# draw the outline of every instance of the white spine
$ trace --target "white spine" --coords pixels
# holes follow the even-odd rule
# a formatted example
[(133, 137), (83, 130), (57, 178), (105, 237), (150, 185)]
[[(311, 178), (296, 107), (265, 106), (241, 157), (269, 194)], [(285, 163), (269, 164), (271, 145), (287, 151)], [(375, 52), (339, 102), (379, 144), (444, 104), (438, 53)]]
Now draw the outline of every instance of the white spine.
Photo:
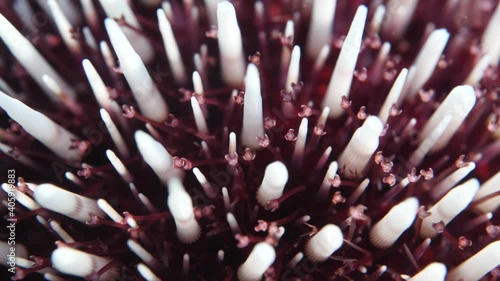
[(179, 48), (174, 34), (170, 23), (163, 9), (157, 9), (157, 15), (159, 23), (159, 27), (162, 37), (165, 50), (170, 67), (175, 80), (178, 85), (184, 85), (187, 81), (187, 77), (186, 72)]
[(323, 107), (328, 106), (330, 107), (330, 117), (339, 117), (343, 114), (343, 110), (340, 105), (342, 96), (348, 97), (351, 86), (353, 75), (356, 65), (361, 46), (362, 38), (367, 15), (367, 9), (364, 5), (359, 6), (352, 22), (348, 33), (345, 39), (329, 83), (322, 105)]
[(423, 218), (419, 235), (423, 238), (432, 238), (438, 234), (432, 225), (442, 222), (445, 226), (464, 210), (470, 203), (478, 190), (479, 186), (477, 179), (472, 179), (456, 187), (449, 192), (440, 200), (429, 209), (430, 216)]
[(136, 131), (134, 136), (137, 144), (138, 149), (144, 160), (153, 170), (162, 181), (166, 183), (171, 176), (178, 175), (181, 173), (179, 169), (174, 168), (173, 163), (173, 159), (172, 157), (162, 144), (157, 141), (152, 137), (148, 134), (142, 131)]
[(199, 225), (195, 218), (193, 207), (192, 200), (188, 193), (185, 190), (179, 178), (174, 177), (168, 180), (168, 190), (169, 194), (168, 199), (168, 206), (176, 225), (177, 231), (177, 235), (180, 241), (187, 244), (193, 243), (197, 241), (200, 235), (201, 230)]
[(115, 222), (120, 224), (125, 221), (123, 217), (105, 200), (103, 199), (98, 199), (97, 202), (98, 207), (104, 212)]
[(430, 280), (435, 281), (444, 281), (446, 275), (447, 269), (445, 265), (441, 263), (440, 263), (435, 262), (430, 264), (420, 271), (415, 275), (411, 278), (407, 280), (410, 281), (428, 281)]
[[(281, 57), (281, 73), (284, 74), (290, 62), (291, 54), (291, 52), (288, 45), (284, 45), (282, 46)], [(290, 40), (289, 43), (293, 45), (294, 35), (294, 24), (292, 20), (288, 20), (286, 24), (285, 29), (283, 36), (288, 40)]]
[(73, 27), (66, 16), (64, 14), (61, 8), (56, 0), (48, 0), (48, 4), (54, 21), (63, 41), (68, 48), (72, 53), (76, 55), (81, 52), (81, 47), (79, 41), (73, 38), (72, 31)]
[(265, 272), (274, 262), (276, 257), (276, 253), (274, 248), (270, 244), (263, 242), (259, 242), (261, 243), (256, 244), (252, 251), (244, 263), (242, 264), (238, 270), (238, 279), (241, 281), (260, 281), (262, 277)]
[(126, 144), (118, 129), (112, 119), (109, 113), (104, 109), (100, 109), (101, 120), (102, 119), (103, 120), (108, 131), (121, 156), (125, 158), (128, 158), (129, 154), (129, 152)]
[(318, 192), (318, 196), (322, 199), (329, 195), (329, 193), (331, 185), (330, 180), (334, 178), (337, 172), (338, 168), (338, 164), (336, 161), (332, 161), (329, 165), (329, 166), (323, 180), (319, 190)]
[[(4, 109), (8, 115), (23, 127), (23, 129), (50, 149), (58, 156), (68, 161), (68, 163), (74, 164), (80, 162), (82, 157), (79, 153), (77, 149), (71, 150), (69, 148), (77, 137), (51, 120), (46, 116), (39, 112), (32, 109), (18, 100), (12, 98), (0, 91), (0, 107)], [(38, 122), (33, 122), (34, 119)]]
[(483, 77), (484, 73), (488, 68), (490, 64), (491, 60), (491, 59), (488, 55), (484, 55), (476, 64), (464, 82), (465, 85), (477, 86), (477, 85)]
[(373, 154), (376, 150), (379, 144), (379, 137), (383, 129), (383, 124), (376, 116), (371, 116), (367, 118), (362, 126), (356, 130), (353, 136), (340, 156), (338, 160), (339, 166), (345, 176), (349, 178), (358, 178), (362, 176), (366, 167), (370, 162)]
[(120, 61), (120, 68), (124, 75), (131, 89), (133, 95), (138, 104), (140, 110), (145, 116), (159, 122), (165, 121), (168, 116), (168, 109), (166, 103), (148, 72), (143, 62), (139, 56), (134, 50), (132, 46), (118, 25), (114, 20), (107, 18), (105, 22), (106, 29), (118, 58)]
[(105, 215), (98, 206), (96, 200), (91, 199), (68, 191), (54, 185), (46, 183), (48, 184), (39, 184), (34, 191), (34, 197), (38, 204), (39, 204), (44, 208), (61, 214), (84, 223), (90, 220), (90, 215), (92, 214), (102, 217)]
[(5, 183), (0, 187), (7, 193), (12, 192), (16, 201), (28, 209), (32, 211), (37, 209), (41, 206), (35, 202), (32, 198), (16, 189), (17, 188), (12, 188), (10, 184), (5, 184)]
[(1, 13), (0, 15), (0, 36), (7, 47), (35, 81), (53, 101), (58, 101), (59, 98), (50, 91), (42, 80), (42, 75), (47, 75), (56, 80), (66, 94), (71, 98), (75, 98), (76, 94), (71, 86), (60, 76), (40, 53)]
[(293, 154), (292, 159), (293, 164), (297, 167), (298, 167), (302, 166), (303, 158), (305, 151), (306, 142), (307, 138), (308, 126), (308, 119), (306, 118), (302, 118), (302, 120), (300, 124)]
[(420, 133), (420, 141), (423, 141), (431, 136), (433, 132), (447, 115), (451, 115), (451, 119), (445, 131), (432, 148), (430, 152), (437, 152), (446, 146), (470, 112), (474, 106), (476, 101), (476, 95), (474, 89), (470, 86), (456, 86), (449, 94), (429, 119)]
[(378, 5), (374, 13), (371, 21), (369, 25), (369, 32), (372, 34), (378, 34), (382, 25), (382, 23), (386, 13), (386, 7), (383, 5)]
[(282, 162), (277, 161), (270, 164), (266, 167), (264, 177), (262, 183), (259, 188), (257, 192), (257, 200), (261, 206), (265, 207), (270, 200), (276, 199), (282, 196), (283, 192), (285, 186), (288, 181), (288, 171), (286, 167)]
[(206, 121), (199, 103), (195, 96), (191, 97), (191, 105), (196, 125), (198, 131), (203, 134), (208, 135), (209, 133)]
[(241, 141), (244, 146), (254, 149), (260, 148), (260, 146), (257, 137), (264, 137), (263, 116), (263, 112), (260, 80), (258, 68), (253, 64), (249, 64), (247, 70), (245, 81), (246, 89), (244, 97), (243, 120)]
[(474, 162), (469, 162), (465, 167), (461, 167), (449, 175), (441, 181), (435, 186), (434, 186), (430, 192), (430, 195), (435, 199), (440, 198), (454, 186), (468, 175), (472, 171), (474, 170), (476, 166)]
[[(491, 195), (495, 193), (500, 192), (500, 172), (497, 172), (496, 174), (484, 183), (481, 186), (479, 190), (473, 200), (473, 201), (477, 201), (487, 196)], [(495, 212), (500, 206), (500, 196), (499, 194), (485, 201), (483, 201), (475, 206), (474, 207), (475, 210), (481, 213)]]
[(217, 13), (218, 3), (222, 1), (220, 0), (204, 0), (206, 9), (207, 17), (208, 15), (209, 22), (211, 26), (217, 26)]
[(324, 261), (337, 250), (342, 246), (343, 242), (343, 236), (342, 232), (338, 226), (331, 224), (326, 225), (307, 242), (305, 250), (307, 258), (311, 261), (315, 262), (319, 262)]
[(241, 34), (238, 24), (235, 10), (232, 4), (228, 1), (224, 1), (219, 3), (217, 9), (218, 31), (218, 43), (220, 55), (220, 61), (222, 74), (222, 78), (227, 85), (234, 86), (240, 86), (243, 82), (245, 74), (245, 62), (244, 58)]
[(436, 67), (448, 41), (450, 34), (444, 29), (439, 29), (433, 31), (429, 36), (423, 46), (420, 50), (411, 68), (410, 69), (403, 93), (403, 97), (407, 98), (412, 98), (417, 94), (419, 89), (423, 86), (432, 75)]
[(310, 59), (314, 59), (319, 53), (321, 49), (324, 45), (329, 45), (332, 37), (334, 21), (334, 17), (336, 10), (336, 0), (322, 1), (315, 0), (313, 4), (310, 27), (309, 28), (306, 44), (306, 51), (307, 55)]
[(416, 150), (411, 154), (409, 162), (413, 167), (417, 167), (421, 164), (425, 157), (429, 152), (440, 140), (444, 135), (452, 119), (452, 115), (446, 115), (433, 130), (428, 137), (424, 139)]
[(137, 265), (137, 269), (140, 274), (145, 280), (150, 281), (161, 281), (161, 279), (160, 279), (144, 264), (141, 263)]
[(483, 34), (481, 42), (481, 46), (483, 50), (491, 59), (491, 63), (495, 66), (499, 63), (500, 57), (500, 41), (498, 37), (498, 26), (500, 26), (500, 5), (497, 5), (494, 13), (486, 29)]
[(398, 39), (403, 36), (412, 18), (416, 8), (418, 1), (416, 0), (390, 0), (387, 5), (387, 10), (383, 24), (382, 29), (384, 35), (394, 39)]
[(496, 241), (488, 245), (476, 254), (471, 257), (450, 271), (449, 272), (446, 278), (446, 281), (476, 281), (481, 279), (485, 275), (500, 265), (500, 241)]
[(58, 235), (65, 243), (74, 243), (75, 241), (61, 226), (57, 221), (51, 220), (49, 224), (50, 224), (50, 226)]
[(386, 249), (392, 246), (397, 240), (413, 223), (417, 215), (419, 206), (419, 202), (415, 197), (411, 197), (396, 205), (378, 222), (370, 229), (370, 242), (377, 248), (382, 249)]
[(153, 264), (157, 263), (157, 260), (145, 249), (137, 242), (135, 240), (129, 239), (127, 243), (128, 248), (133, 252), (142, 260), (147, 264)]
[(82, 10), (87, 22), (90, 26), (94, 28), (98, 26), (99, 22), (99, 19), (96, 10), (95, 6), (92, 0), (80, 0), (82, 8)]
[(288, 93), (293, 92), (292, 83), (297, 84), (299, 80), (300, 62), (301, 54), (301, 50), (299, 46), (294, 46), (291, 56), (290, 64), (289, 65), (287, 77), (285, 85), (285, 91)]
[(93, 65), (87, 58), (82, 61), (83, 68), (89, 83), (99, 105), (109, 111), (112, 107), (112, 101), (109, 95), (107, 88), (102, 79), (96, 70)]
[[(138, 30), (142, 30), (136, 17), (129, 4), (126, 0), (100, 0), (99, 2), (103, 8), (105, 13), (108, 18), (115, 19), (124, 18), (127, 24)], [(150, 63), (154, 57), (154, 52), (153, 47), (151, 43), (144, 35), (137, 31), (127, 26), (122, 26), (121, 29), (129, 41), (132, 45), (134, 50), (141, 58), (145, 63)]]
[(204, 90), (203, 86), (202, 79), (199, 72), (198, 71), (194, 71), (192, 75), (192, 77), (194, 92), (197, 94), (202, 95), (204, 94)]
[(92, 33), (91, 29), (87, 26), (86, 26), (82, 28), (82, 35), (83, 33), (85, 43), (94, 51), (98, 51), (99, 49), (99, 47), (97, 45), (97, 43), (93, 34)]
[[(51, 258), (52, 266), (58, 271), (62, 273), (84, 278), (88, 277), (93, 273), (97, 272), (112, 261), (110, 259), (101, 257), (87, 253), (68, 247), (60, 247), (52, 252)], [(118, 267), (112, 267), (98, 277), (103, 280), (114, 280), (119, 276)]]
[(380, 110), (378, 115), (382, 123), (386, 124), (388, 117), (389, 119), (389, 113), (390, 109), (393, 104), (397, 104), (405, 83), (408, 74), (408, 70), (406, 68), (402, 69), (400, 73), (396, 79), (381, 109)]
[(116, 155), (112, 150), (106, 150), (106, 155), (108, 159), (114, 168), (126, 183), (130, 183), (134, 181), (130, 173), (127, 169), (123, 163)]
[(28, 167), (34, 168), (36, 170), (39, 166), (34, 160), (27, 156), (22, 154), (18, 156), (11, 153), (12, 150), (13, 152), (13, 148), (9, 146), (2, 143), (0, 143), (0, 151), (16, 160), (18, 162), (19, 162)]

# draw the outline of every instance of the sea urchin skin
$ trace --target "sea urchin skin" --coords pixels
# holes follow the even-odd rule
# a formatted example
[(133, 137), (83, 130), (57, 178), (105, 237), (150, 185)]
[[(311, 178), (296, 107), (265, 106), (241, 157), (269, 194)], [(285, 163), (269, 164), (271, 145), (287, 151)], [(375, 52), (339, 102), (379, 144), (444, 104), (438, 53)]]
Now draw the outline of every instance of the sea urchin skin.
[(0, 165), (3, 174), (0, 211), (4, 217), (0, 234), (0, 261), (11, 280), (198, 280), (217, 281), (406, 280), (467, 281), (500, 279), (499, 235), (500, 177), (500, 81), (498, 76), (500, 57), (500, 5), (498, 0), (353, 0), (232, 0), (136, 1), (118, 0), (17, 0), (0, 2)]

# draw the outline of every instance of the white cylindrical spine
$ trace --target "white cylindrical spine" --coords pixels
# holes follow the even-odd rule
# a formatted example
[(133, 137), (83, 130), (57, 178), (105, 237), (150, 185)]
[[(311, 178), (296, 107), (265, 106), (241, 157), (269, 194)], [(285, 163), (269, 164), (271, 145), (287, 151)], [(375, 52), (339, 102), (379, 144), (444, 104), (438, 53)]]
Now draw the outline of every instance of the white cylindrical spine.
[(310, 59), (314, 59), (319, 53), (322, 47), (327, 44), (329, 45), (333, 33), (334, 17), (336, 10), (336, 0), (330, 0), (328, 1), (314, 1), (312, 9), (311, 22), (309, 28), (308, 35), (306, 41), (306, 51), (307, 55)]
[(379, 137), (383, 130), (383, 125), (379, 118), (371, 115), (365, 121), (361, 127), (357, 129), (344, 150), (338, 159), (339, 167), (344, 175), (349, 178), (358, 178), (362, 176), (364, 171), (371, 160), (373, 154), (376, 150), (379, 144)]
[(96, 200), (81, 196), (51, 184), (45, 183), (37, 186), (34, 192), (34, 197), (38, 204), (39, 204), (44, 208), (61, 214), (84, 223), (90, 220), (90, 215), (92, 214), (102, 217), (105, 215), (98, 206)]
[(126, 79), (131, 89), (133, 95), (138, 104), (141, 113), (147, 117), (159, 122), (165, 121), (168, 116), (168, 109), (167, 105), (146, 68), (144, 63), (136, 52), (118, 24), (113, 20), (109, 18), (105, 20), (105, 26), (117, 56), (120, 61), (120, 68)]
[(140, 32), (141, 28), (138, 21), (127, 0), (99, 0), (100, 3), (107, 17), (111, 19), (119, 19), (123, 17), (127, 24), (134, 28), (123, 26), (120, 27), (135, 51), (144, 63), (150, 63), (154, 57), (154, 50), (152, 45), (145, 35)]
[(137, 270), (142, 277), (146, 280), (149, 281), (161, 281), (151, 270), (151, 269), (144, 264), (141, 263), (137, 265)]
[(32, 158), (22, 154), (20, 155), (16, 155), (11, 152), (14, 151), (14, 148), (5, 144), (1, 143), (0, 144), (0, 151), (12, 158), (16, 161), (26, 166), (34, 169), (35, 170), (39, 169), (39, 166)]
[(442, 180), (436, 185), (432, 189), (429, 194), (435, 199), (440, 198), (454, 186), (464, 178), (472, 171), (474, 170), (476, 166), (474, 162), (469, 162), (464, 166), (459, 168), (455, 171)]
[[(52, 252), (51, 258), (52, 266), (58, 271), (62, 273), (84, 278), (88, 277), (92, 274), (97, 272), (112, 261), (109, 259), (94, 255), (68, 247), (60, 247)], [(99, 276), (99, 279), (106, 280), (115, 280), (119, 275), (119, 267), (112, 267), (106, 271), (106, 272)]]
[[(12, 98), (0, 91), (0, 107), (4, 109), (8, 115), (23, 127), (23, 129), (54, 152), (58, 156), (68, 161), (68, 163), (73, 165), (80, 162), (82, 157), (77, 149), (70, 150), (73, 140), (78, 139), (75, 135), (71, 133), (41, 113), (32, 109), (20, 101)], [(34, 119), (38, 122), (33, 122)]]
[(485, 71), (487, 70), (490, 64), (491, 60), (491, 59), (488, 55), (484, 55), (476, 64), (468, 76), (464, 81), (463, 84), (468, 85), (475, 86), (479, 83), (483, 76)]
[(104, 108), (100, 108), (100, 115), (110, 135), (112, 140), (117, 148), (121, 156), (127, 159), (129, 155), (129, 151), (125, 142), (122, 136), (111, 117), (109, 113)]
[(107, 88), (102, 79), (96, 70), (93, 65), (88, 59), (83, 59), (82, 63), (85, 74), (98, 103), (101, 107), (109, 111), (112, 107), (112, 101), (109, 95)]
[(173, 159), (169, 152), (165, 148), (162, 144), (157, 141), (151, 136), (145, 132), (138, 130), (134, 135), (137, 147), (144, 160), (153, 170), (162, 181), (165, 184), (171, 176), (177, 175), (181, 174), (181, 170), (177, 169), (173, 166)]
[(378, 34), (382, 25), (386, 12), (386, 7), (382, 4), (377, 6), (370, 22), (369, 27), (369, 33), (372, 34)]
[(444, 281), (447, 271), (445, 264), (435, 262), (430, 264), (421, 270), (415, 275), (406, 281), (430, 281), (428, 280), (437, 281)]
[(63, 90), (70, 98), (75, 98), (76, 94), (73, 87), (68, 84), (56, 71), (40, 53), (2, 14), (0, 14), (0, 36), (7, 47), (35, 81), (53, 101), (58, 101), (59, 98), (50, 91), (42, 80), (42, 75), (47, 75), (53, 78)]
[(308, 241), (305, 248), (306, 255), (308, 260), (315, 262), (319, 262), (327, 260), (332, 254), (342, 246), (343, 242), (343, 236), (342, 232), (338, 226), (331, 224), (327, 224)]
[(128, 239), (127, 244), (128, 248), (147, 264), (151, 266), (154, 266), (159, 264), (158, 260), (136, 241), (132, 239)]
[(73, 27), (63, 12), (61, 8), (56, 0), (48, 0), (47, 2), (51, 12), (54, 21), (63, 41), (69, 50), (75, 55), (81, 54), (81, 49), (80, 42), (73, 37), (72, 33)]
[(192, 96), (191, 99), (191, 106), (192, 108), (195, 121), (198, 132), (207, 135), (209, 134), (208, 127), (201, 107), (196, 97)]
[(281, 68), (280, 70), (283, 78), (285, 74), (290, 63), (291, 53), (289, 45), (293, 44), (294, 36), (294, 24), (292, 20), (288, 20), (286, 24), (285, 29), (283, 36), (288, 42), (289, 44), (286, 44), (282, 46), (280, 64), (281, 62)]
[(449, 125), (452, 120), (452, 115), (446, 115), (433, 130), (428, 137), (422, 140), (422, 141), (418, 147), (410, 156), (409, 162), (413, 167), (417, 167), (421, 164), (425, 157), (437, 143), (438, 143), (445, 133)]
[(97, 202), (98, 207), (110, 217), (114, 222), (118, 223), (122, 223), (124, 222), (124, 218), (106, 201), (107, 200), (102, 199), (98, 199)]
[(96, 41), (94, 36), (92, 33), (91, 29), (87, 26), (86, 26), (82, 28), (82, 32), (84, 39), (85, 43), (94, 51), (99, 51), (99, 48)]
[(11, 188), (13, 187), (9, 184), (4, 183), (1, 186), (5, 193), (9, 194), (11, 191), (13, 194), (13, 196), (9, 196), (16, 199), (16, 201), (28, 209), (32, 211), (37, 209), (41, 206), (35, 202), (32, 198), (25, 194), (21, 192), (16, 188)]
[(329, 195), (331, 185), (330, 180), (334, 178), (337, 172), (338, 168), (338, 164), (336, 161), (332, 161), (330, 164), (324, 177), (322, 183), (318, 192), (318, 196), (321, 201)]
[(344, 111), (340, 106), (342, 96), (349, 96), (353, 76), (361, 46), (362, 38), (367, 15), (367, 10), (366, 6), (359, 6), (352, 22), (348, 33), (345, 39), (333, 72), (322, 104), (323, 107), (328, 106), (330, 107), (330, 117), (335, 118), (340, 117)]
[(217, 11), (218, 29), (218, 43), (220, 55), (220, 59), (222, 78), (225, 83), (231, 86), (240, 86), (243, 82), (245, 74), (245, 64), (242, 40), (240, 29), (238, 24), (235, 10), (233, 5), (228, 1), (225, 1), (218, 3)]
[(301, 51), (300, 47), (295, 45), (292, 51), (288, 72), (285, 85), (285, 90), (288, 94), (289, 93), (293, 92), (292, 83), (297, 84), (299, 80), (300, 65)]
[(295, 167), (301, 167), (302, 165), (305, 149), (307, 137), (308, 127), (308, 119), (306, 118), (302, 118), (299, 128), (297, 138), (294, 149), (292, 157), (292, 162)]
[(265, 272), (274, 262), (276, 257), (276, 253), (274, 248), (269, 244), (265, 242), (261, 242), (256, 244), (252, 250), (252, 251), (244, 263), (239, 267), (237, 276), (240, 281), (260, 281), (262, 277)]
[(395, 104), (397, 105), (400, 96), (404, 86), (408, 74), (408, 70), (406, 68), (402, 69), (400, 73), (396, 79), (387, 97), (384, 102), (383, 106), (380, 110), (378, 115), (382, 123), (386, 123), (389, 116), (389, 112), (392, 105)]
[(226, 217), (226, 219), (231, 230), (234, 236), (235, 235), (241, 233), (241, 228), (240, 228), (235, 216), (234, 215), (233, 213), (229, 212), (227, 212)]
[(187, 81), (187, 77), (186, 72), (179, 48), (174, 34), (170, 23), (163, 9), (157, 9), (157, 15), (159, 23), (159, 27), (162, 37), (165, 50), (172, 74), (174, 78), (177, 85), (184, 85)]
[(491, 60), (491, 62), (495, 67), (499, 63), (500, 59), (500, 40), (498, 40), (498, 26), (500, 26), (500, 5), (497, 6), (485, 30), (481, 39), (481, 45), (483, 52), (489, 56)]
[(193, 243), (197, 241), (200, 235), (201, 230), (199, 225), (195, 218), (193, 207), (192, 200), (188, 193), (185, 190), (179, 178), (173, 177), (168, 180), (168, 190), (169, 194), (168, 199), (168, 206), (176, 224), (177, 232), (177, 236), (180, 241), (187, 244)]
[(389, 37), (393, 39), (398, 39), (403, 36), (406, 31), (408, 26), (412, 19), (418, 2), (417, 0), (390, 0), (387, 4), (387, 10), (382, 26), (382, 32), (385, 37)]
[(403, 233), (409, 228), (410, 228), (416, 218), (419, 206), (419, 201), (414, 197), (410, 197), (391, 208), (387, 214), (370, 229), (370, 242), (377, 248), (382, 249), (386, 249), (392, 246)]
[(437, 29), (430, 34), (422, 48), (420, 50), (413, 64), (414, 67), (410, 68), (407, 80), (402, 94), (406, 99), (414, 97), (418, 92), (418, 91), (427, 81), (432, 75), (437, 65), (450, 36), (446, 29)]
[(470, 112), (474, 106), (476, 101), (476, 95), (474, 89), (470, 86), (465, 85), (455, 87), (449, 94), (429, 119), (420, 133), (419, 137), (420, 141), (423, 141), (430, 136), (435, 129), (447, 115), (451, 115), (451, 119), (445, 131), (437, 141), (431, 150), (431, 153), (439, 151), (446, 146)]
[(479, 280), (486, 274), (500, 265), (500, 241), (496, 241), (491, 243), (485, 247), (477, 253), (453, 269), (447, 274), (446, 281), (474, 281)]
[(276, 161), (266, 166), (263, 180), (257, 192), (257, 200), (262, 207), (265, 207), (271, 199), (272, 200), (277, 199), (282, 196), (283, 192), (285, 186), (288, 181), (288, 171), (286, 166), (282, 162)]
[(66, 243), (74, 243), (75, 241), (61, 226), (58, 221), (51, 220), (49, 223), (51, 228), (55, 231), (62, 240)]
[(129, 183), (133, 182), (133, 177), (123, 163), (116, 155), (112, 150), (106, 150), (106, 155), (108, 159), (114, 168), (126, 183)]
[(257, 137), (264, 137), (263, 115), (263, 111), (260, 80), (259, 71), (256, 65), (249, 63), (245, 80), (246, 89), (244, 97), (243, 120), (241, 139), (243, 145), (252, 149), (258, 149), (260, 146)]
[(212, 27), (213, 26), (217, 27), (217, 11), (218, 3), (222, 1), (220, 0), (204, 0), (205, 5), (206, 9), (206, 13), (208, 17), (209, 23)]
[(430, 216), (425, 217), (422, 221), (420, 229), (420, 236), (423, 238), (432, 238), (438, 234), (432, 224), (442, 223), (446, 226), (451, 221), (469, 205), (479, 188), (479, 183), (477, 179), (471, 179), (466, 182), (454, 188), (428, 210)]
[[(496, 174), (484, 183), (482, 184), (474, 198), (473, 201), (478, 201), (487, 196), (500, 192), (500, 172), (497, 172)], [(500, 195), (498, 194), (493, 197), (482, 202), (474, 206), (474, 210), (481, 213), (495, 212), (500, 206)]]

